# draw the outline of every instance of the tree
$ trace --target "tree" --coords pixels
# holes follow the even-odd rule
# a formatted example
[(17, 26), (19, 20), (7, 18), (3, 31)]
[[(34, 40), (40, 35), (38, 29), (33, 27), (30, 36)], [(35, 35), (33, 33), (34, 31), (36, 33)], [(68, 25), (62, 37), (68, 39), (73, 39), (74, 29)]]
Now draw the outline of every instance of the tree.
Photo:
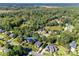
[(13, 46), (13, 48), (6, 54), (9, 56), (22, 56), (27, 55), (29, 51), (30, 51), (32, 50), (28, 48), (24, 48), (20, 46)]
[(16, 38), (12, 41), (17, 44), (21, 44), (23, 40), (22, 39), (17, 37), (18, 38)]
[(58, 41), (59, 45), (61, 45), (67, 47), (68, 47), (69, 43), (74, 40), (75, 40), (75, 38), (71, 33), (63, 32), (60, 36), (60, 37)]

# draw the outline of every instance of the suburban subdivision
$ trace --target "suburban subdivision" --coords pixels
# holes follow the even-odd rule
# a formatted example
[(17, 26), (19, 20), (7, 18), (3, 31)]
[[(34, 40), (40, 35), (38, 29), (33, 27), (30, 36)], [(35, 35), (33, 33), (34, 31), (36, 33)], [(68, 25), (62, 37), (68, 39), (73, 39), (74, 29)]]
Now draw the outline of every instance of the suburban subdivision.
[(0, 4), (0, 56), (79, 56), (79, 6), (78, 6), (79, 4), (78, 3), (76, 7), (76, 4), (62, 4), (62, 3), (55, 5), (57, 4), (40, 4), (42, 3), (38, 4), (18, 4), (20, 3), (16, 4), (15, 3), (13, 4), (9, 4), (5, 3), (7, 4)]

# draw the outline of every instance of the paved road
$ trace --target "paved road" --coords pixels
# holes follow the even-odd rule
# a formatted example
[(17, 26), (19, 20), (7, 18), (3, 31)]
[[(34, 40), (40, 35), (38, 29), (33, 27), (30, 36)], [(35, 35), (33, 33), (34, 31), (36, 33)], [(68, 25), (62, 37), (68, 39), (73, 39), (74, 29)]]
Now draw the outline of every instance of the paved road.
[(44, 56), (40, 53), (34, 52), (33, 53), (32, 52), (33, 56)]

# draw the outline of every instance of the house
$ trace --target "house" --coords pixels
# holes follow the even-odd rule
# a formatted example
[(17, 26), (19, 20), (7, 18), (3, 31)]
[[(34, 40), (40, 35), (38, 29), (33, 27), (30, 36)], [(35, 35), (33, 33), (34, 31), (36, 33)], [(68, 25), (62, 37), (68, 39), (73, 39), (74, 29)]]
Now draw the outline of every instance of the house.
[(2, 29), (0, 29), (0, 33), (3, 33), (5, 31)]
[(44, 29), (40, 29), (38, 32), (38, 34), (41, 36), (39, 37), (46, 36), (46, 37), (51, 36), (49, 35), (53, 32), (49, 31), (45, 31), (45, 29), (43, 30)]
[(70, 44), (70, 48), (71, 52), (75, 52), (75, 50), (77, 46), (76, 42), (74, 41), (73, 40)]
[(10, 32), (6, 31), (5, 30), (5, 34), (9, 36), (10, 34)]
[(28, 43), (32, 43), (37, 41), (37, 39), (32, 37), (26, 37), (28, 38), (24, 38), (26, 39)]
[(16, 37), (16, 35), (12, 33), (9, 35), (9, 37), (14, 38)]
[(0, 29), (0, 33), (2, 33), (2, 29)]
[(57, 52), (58, 51), (58, 47), (57, 49), (56, 45), (52, 44), (51, 45), (47, 45), (45, 49), (47, 51), (51, 53), (52, 52)]
[(27, 40), (28, 43), (32, 43), (33, 42), (33, 38), (32, 37), (28, 37)]
[(38, 34), (42, 34), (46, 33), (46, 31), (42, 29), (40, 29), (39, 31), (38, 29)]
[(66, 28), (65, 26), (64, 31), (67, 31), (72, 32), (74, 28), (74, 26), (70, 24), (66, 24)]
[(37, 41), (36, 40), (35, 44), (38, 48), (39, 47), (43, 44), (41, 42)]
[(11, 40), (7, 40), (6, 43), (10, 44), (11, 42)]

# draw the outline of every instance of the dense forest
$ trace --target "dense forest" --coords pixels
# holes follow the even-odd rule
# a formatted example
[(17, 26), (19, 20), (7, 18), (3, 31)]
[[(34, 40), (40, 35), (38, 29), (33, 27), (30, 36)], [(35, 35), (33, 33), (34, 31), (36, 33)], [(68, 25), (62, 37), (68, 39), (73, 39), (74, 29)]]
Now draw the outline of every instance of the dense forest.
[[(79, 24), (79, 8), (75, 7), (54, 7), (44, 6), (42, 7), (34, 7), (28, 8), (30, 7), (24, 8), (1, 8), (0, 11), (0, 55), (5, 56), (26, 56), (30, 54), (30, 56), (34, 56), (39, 55), (48, 56), (52, 55), (51, 56), (57, 55), (55, 56), (70, 55), (77, 55), (75, 56), (79, 55), (79, 27), (78, 28)], [(73, 45), (74, 46), (75, 44), (75, 50), (73, 53), (72, 48), (71, 42), (72, 43), (75, 42)], [(44, 51), (48, 45), (49, 49), (48, 51)]]

